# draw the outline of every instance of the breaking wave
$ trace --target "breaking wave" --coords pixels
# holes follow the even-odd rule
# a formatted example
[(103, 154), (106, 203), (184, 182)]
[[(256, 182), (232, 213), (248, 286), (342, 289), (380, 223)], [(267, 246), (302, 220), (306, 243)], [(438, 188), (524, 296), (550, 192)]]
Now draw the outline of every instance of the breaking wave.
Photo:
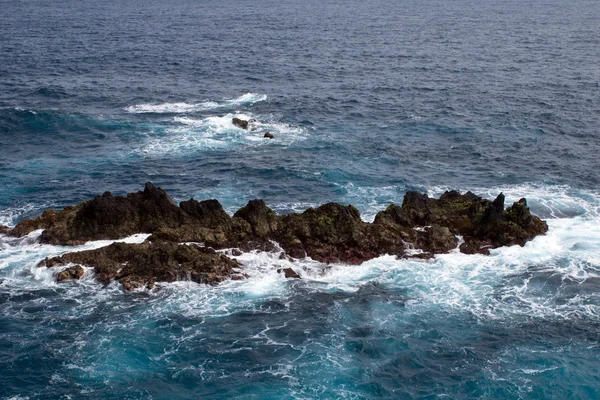
[[(306, 137), (305, 129), (277, 121), (273, 115), (262, 118), (249, 113), (229, 113), (222, 116), (210, 116), (205, 118), (175, 117), (171, 125), (162, 131), (149, 134), (141, 147), (136, 150), (137, 153), (145, 155), (184, 154), (200, 151), (225, 149), (242, 145), (249, 146), (262, 146), (266, 145), (287, 146)], [(231, 122), (234, 117), (251, 121), (248, 130), (241, 129)], [(276, 137), (272, 140), (264, 138), (265, 132), (269, 132)]]
[(183, 102), (152, 104), (147, 103), (130, 106), (125, 108), (126, 112), (141, 114), (147, 113), (158, 114), (171, 114), (188, 113), (214, 110), (222, 108), (228, 108), (237, 107), (245, 105), (250, 105), (267, 100), (267, 94), (247, 93), (236, 98), (217, 101), (208, 101), (187, 103)]

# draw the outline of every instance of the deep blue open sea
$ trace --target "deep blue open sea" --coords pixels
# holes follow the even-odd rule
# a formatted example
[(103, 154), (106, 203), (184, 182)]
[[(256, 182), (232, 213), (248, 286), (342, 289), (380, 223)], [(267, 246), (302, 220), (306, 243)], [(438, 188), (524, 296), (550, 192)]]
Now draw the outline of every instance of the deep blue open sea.
[[(250, 278), (209, 287), (188, 282), (161, 284), (159, 289), (126, 293), (116, 284), (101, 286), (88, 269), (82, 281), (56, 284), (49, 269), (34, 267), (41, 258), (68, 252), (69, 248), (36, 244), (35, 235), (17, 240), (0, 235), (0, 399), (600, 399), (600, 2), (596, 0), (308, 0), (304, 1), (244, 0), (0, 0), (0, 224), (14, 226), (20, 219), (79, 202), (110, 189), (116, 195), (139, 190), (147, 180), (165, 189), (175, 200), (217, 198), (229, 212), (257, 197), (282, 214), (330, 201), (355, 204), (367, 221), (391, 202), (400, 203), (406, 190), (420, 190), (437, 196), (447, 189), (469, 190), (491, 199), (502, 191), (510, 202), (526, 195), (533, 212), (549, 221), (549, 232), (524, 246), (497, 249), (489, 256), (449, 253), (427, 261), (381, 257), (358, 266), (334, 265), (327, 267), (310, 260), (287, 262), (276, 254), (246, 253), (238, 257)], [(304, 279), (287, 280), (275, 271), (279, 266), (292, 266)], [(244, 131), (232, 125), (232, 117), (255, 119), (254, 130)], [(90, 242), (81, 248), (96, 248), (110, 242)], [(276, 137), (272, 141), (262, 137), (267, 130)]]

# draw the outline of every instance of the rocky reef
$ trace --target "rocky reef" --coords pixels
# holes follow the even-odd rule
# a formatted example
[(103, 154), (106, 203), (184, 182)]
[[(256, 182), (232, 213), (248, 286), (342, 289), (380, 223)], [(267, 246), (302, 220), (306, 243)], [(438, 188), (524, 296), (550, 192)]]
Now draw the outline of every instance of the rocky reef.
[[(340, 262), (358, 264), (384, 254), (406, 257), (428, 258), (458, 248), (464, 253), (489, 254), (489, 250), (500, 246), (521, 245), (548, 230), (547, 224), (531, 213), (524, 198), (505, 209), (505, 196), (501, 193), (493, 202), (470, 193), (446, 192), (438, 200), (417, 192), (407, 192), (401, 206), (393, 204), (377, 214), (373, 223), (364, 222), (355, 206), (329, 203), (298, 213), (278, 215), (261, 200), (253, 200), (230, 216), (217, 200), (188, 200), (176, 205), (163, 190), (147, 182), (143, 191), (115, 197), (109, 191), (88, 201), (59, 211), (47, 210), (39, 217), (22, 221), (7, 234), (14, 236), (25, 235), (36, 229), (44, 229), (40, 239), (42, 243), (61, 245), (77, 245), (91, 240), (117, 239), (138, 233), (152, 234), (143, 244), (115, 243), (102, 249), (69, 253), (59, 257), (45, 260), (39, 265), (48, 266), (78, 264), (94, 267), (99, 281), (119, 280), (127, 288), (152, 285), (158, 281), (191, 280), (203, 283), (216, 283), (237, 273), (238, 263), (214, 250), (229, 248), (270, 251), (278, 244), (290, 258), (308, 257), (326, 263)], [(286, 276), (297, 277), (289, 271), (285, 271)], [(202, 245), (186, 245), (181, 243), (198, 243)]]
[(159, 241), (136, 244), (130, 244), (117, 242), (100, 249), (68, 253), (59, 257), (48, 258), (40, 262), (39, 266), (52, 267), (58, 265), (79, 264), (72, 267), (67, 268), (57, 275), (57, 280), (78, 279), (84, 274), (81, 264), (94, 268), (98, 281), (108, 283), (112, 280), (117, 280), (122, 283), (125, 289), (129, 290), (144, 286), (152, 288), (156, 282), (171, 282), (179, 280), (188, 280), (200, 283), (215, 284), (235, 274), (240, 265), (234, 260), (224, 255), (217, 253), (212, 249), (196, 245), (188, 245)]

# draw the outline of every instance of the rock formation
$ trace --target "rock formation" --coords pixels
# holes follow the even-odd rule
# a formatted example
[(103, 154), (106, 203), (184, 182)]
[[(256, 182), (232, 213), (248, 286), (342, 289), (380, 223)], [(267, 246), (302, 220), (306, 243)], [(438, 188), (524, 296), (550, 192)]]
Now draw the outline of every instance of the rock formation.
[[(156, 241), (139, 244), (115, 243), (100, 249), (68, 253), (59, 257), (47, 258), (40, 262), (39, 266), (52, 267), (58, 265), (67, 265), (71, 263), (82, 264), (94, 268), (97, 278), (100, 282), (107, 283), (114, 279), (120, 281), (127, 290), (146, 286), (150, 288), (157, 282), (171, 282), (179, 280), (189, 280), (200, 283), (215, 284), (235, 274), (235, 269), (240, 266), (237, 262), (211, 249), (195, 245), (186, 245), (168, 242)], [(67, 269), (58, 275), (59, 281), (63, 274)], [(75, 279), (69, 271), (70, 278), (63, 279)]]
[[(43, 243), (73, 245), (92, 240), (121, 238), (137, 233), (151, 233), (148, 241), (141, 244), (116, 243), (103, 249), (67, 254), (57, 259), (44, 260), (43, 265), (75, 263), (94, 267), (100, 281), (117, 279), (130, 288), (152, 284), (156, 281), (187, 279), (205, 283), (215, 283), (232, 274), (238, 263), (210, 249), (238, 248), (242, 250), (273, 250), (277, 244), (290, 256), (296, 258), (309, 257), (325, 263), (341, 262), (357, 264), (384, 254), (406, 257), (428, 258), (458, 248), (458, 236), (463, 238), (460, 251), (469, 254), (476, 253), (489, 254), (489, 249), (516, 244), (521, 245), (548, 230), (547, 224), (530, 213), (526, 200), (522, 199), (505, 209), (502, 192), (493, 202), (470, 193), (446, 192), (438, 200), (417, 192), (407, 192), (401, 206), (393, 204), (377, 214), (373, 223), (364, 222), (355, 206), (329, 203), (302, 212), (278, 216), (261, 200), (251, 200), (231, 217), (217, 200), (188, 200), (176, 205), (163, 190), (147, 183), (144, 190), (121, 197), (109, 193), (58, 212), (48, 209), (40, 217), (24, 220), (7, 234), (20, 237), (36, 229), (44, 229), (40, 239)], [(190, 242), (200, 243), (205, 247), (181, 245)]]
[(69, 280), (77, 280), (82, 278), (84, 274), (84, 268), (80, 265), (76, 265), (67, 268), (61, 271), (55, 275), (56, 281), (59, 282)]
[(233, 125), (242, 129), (247, 130), (248, 128), (249, 122), (246, 120), (245, 120), (238, 118), (233, 118), (232, 121)]

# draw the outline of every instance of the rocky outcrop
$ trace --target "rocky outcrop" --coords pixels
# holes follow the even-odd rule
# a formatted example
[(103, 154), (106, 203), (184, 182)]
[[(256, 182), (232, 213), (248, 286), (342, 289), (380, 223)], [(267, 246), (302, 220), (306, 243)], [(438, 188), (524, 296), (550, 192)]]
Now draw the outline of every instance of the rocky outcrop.
[(84, 268), (80, 265), (76, 265), (67, 268), (59, 272), (55, 275), (56, 281), (59, 282), (69, 280), (78, 280), (82, 278), (84, 274)]
[(68, 207), (59, 212), (52, 210), (47, 210), (38, 218), (25, 220), (18, 224), (8, 235), (20, 237), (37, 229), (44, 229), (40, 241), (47, 244), (74, 245), (81, 244), (87, 241), (103, 239), (117, 239), (138, 233), (151, 233), (160, 227), (176, 227), (184, 224), (186, 215), (169, 197), (162, 189), (154, 187), (151, 183), (147, 183), (143, 191), (129, 194), (125, 197), (114, 196), (109, 192), (73, 207)]
[(274, 139), (274, 135), (269, 132), (266, 132), (263, 137), (265, 138)]
[(137, 233), (151, 233), (150, 241), (197, 242), (216, 248), (239, 247), (243, 249), (271, 249), (275, 240), (292, 257), (310, 256), (318, 261), (359, 263), (382, 254), (404, 255), (406, 248), (419, 249), (428, 254), (436, 254), (449, 251), (458, 245), (456, 235), (463, 236), (464, 242), (459, 249), (466, 253), (488, 253), (490, 248), (515, 244), (523, 245), (529, 240), (547, 231), (547, 224), (531, 214), (524, 198), (504, 210), (504, 195), (500, 194), (493, 202), (468, 192), (463, 195), (455, 191), (446, 192), (438, 200), (417, 192), (407, 192), (401, 206), (392, 204), (385, 210), (378, 213), (373, 223), (363, 222), (356, 207), (330, 203), (298, 213), (278, 216), (260, 200), (252, 200), (232, 216), (225, 212), (217, 200), (199, 201), (192, 199), (176, 205), (163, 190), (147, 183), (144, 190), (124, 197), (114, 196), (108, 192), (82, 204), (59, 211), (47, 210), (40, 217), (23, 221), (8, 233), (14, 236), (22, 236), (36, 229), (44, 229), (41, 238), (42, 243), (70, 245), (92, 240), (120, 238)]
[[(454, 235), (461, 235), (465, 239), (459, 250), (465, 253), (474, 253), (489, 254), (489, 249), (510, 245), (523, 245), (536, 236), (546, 233), (548, 229), (547, 223), (532, 215), (524, 198), (520, 200), (507, 209), (504, 208), (505, 197), (502, 193), (493, 201), (484, 199), (469, 192), (462, 194), (455, 191), (445, 192), (439, 199), (430, 198), (426, 195), (415, 192), (407, 192), (401, 207), (392, 205), (376, 216), (374, 224), (388, 224), (407, 227), (413, 226), (431, 226), (432, 235), (439, 236), (440, 231), (436, 227), (445, 227)], [(451, 246), (450, 241), (441, 240), (448, 243), (446, 247)], [(434, 248), (439, 247), (431, 243)]]
[(283, 273), (286, 279), (301, 279), (301, 276), (295, 271), (291, 268), (285, 268), (281, 269), (278, 269), (277, 272), (279, 273)]
[[(273, 250), (278, 244), (286, 253), (285, 257), (309, 257), (325, 263), (341, 262), (358, 264), (383, 254), (424, 258), (456, 249), (462, 236), (461, 252), (488, 254), (490, 249), (510, 245), (521, 245), (548, 230), (547, 224), (530, 213), (526, 200), (522, 199), (505, 209), (505, 197), (501, 193), (493, 202), (470, 193), (446, 192), (438, 200), (417, 192), (407, 192), (401, 206), (393, 204), (377, 214), (373, 223), (364, 222), (355, 206), (329, 203), (302, 212), (279, 216), (261, 200), (251, 200), (231, 217), (217, 200), (199, 201), (192, 199), (176, 205), (163, 190), (147, 183), (144, 190), (121, 197), (108, 192), (82, 204), (59, 211), (47, 210), (40, 217), (23, 221), (8, 233), (14, 236), (22, 236), (36, 229), (44, 229), (40, 240), (45, 243), (71, 245), (91, 240), (116, 239), (138, 233), (152, 233), (147, 242), (140, 244), (117, 243), (101, 249), (67, 254), (61, 257), (45, 260), (42, 264), (48, 266), (73, 263), (94, 267), (98, 278), (105, 283), (115, 278), (129, 288), (152, 285), (156, 281), (169, 281), (185, 279), (206, 283), (216, 283), (232, 274), (237, 262), (210, 249), (238, 248), (242, 250)], [(203, 246), (179, 244), (189, 242), (198, 243)]]
[(0, 234), (7, 234), (9, 232), (10, 228), (8, 226), (0, 225)]
[(232, 121), (233, 125), (242, 129), (246, 130), (248, 129), (249, 121), (238, 118), (233, 118)]
[(68, 220), (71, 220), (81, 206), (81, 205), (74, 207), (70, 206), (63, 209), (62, 211), (58, 212), (54, 210), (45, 210), (40, 217), (32, 219), (24, 219), (18, 225), (8, 232), (8, 236), (21, 237), (27, 235), (32, 232), (39, 229), (48, 229), (63, 223)]
[[(73, 263), (93, 267), (98, 280), (105, 283), (118, 279), (127, 290), (142, 287), (153, 287), (155, 282), (171, 282), (179, 280), (187, 280), (200, 283), (215, 284), (235, 274), (235, 269), (240, 266), (237, 262), (211, 249), (195, 245), (186, 245), (168, 242), (158, 241), (139, 244), (115, 243), (100, 249), (68, 253), (59, 257), (48, 258), (40, 262), (38, 266), (43, 267), (51, 267)], [(58, 273), (57, 280), (61, 279), (62, 274), (70, 269)], [(73, 276), (72, 272), (68, 272), (69, 276)], [(77, 278), (68, 278), (63, 279), (79, 279)]]

